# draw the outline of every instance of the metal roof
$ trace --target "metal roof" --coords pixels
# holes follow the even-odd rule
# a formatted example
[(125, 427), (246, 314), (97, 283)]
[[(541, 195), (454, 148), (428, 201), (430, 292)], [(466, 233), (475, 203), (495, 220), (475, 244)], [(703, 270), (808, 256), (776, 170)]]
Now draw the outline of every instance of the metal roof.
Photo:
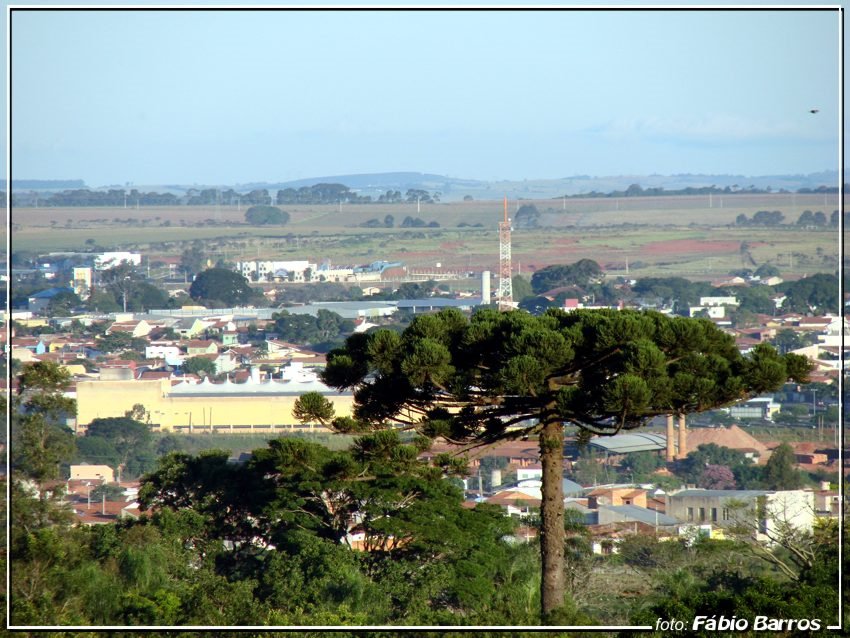
[(410, 308), (442, 308), (449, 307), (466, 308), (481, 305), (482, 301), (481, 297), (473, 297), (462, 299), (434, 297), (432, 298), (398, 300), (397, 305), (399, 309)]
[(599, 509), (611, 512), (621, 516), (626, 520), (635, 520), (652, 525), (675, 525), (679, 524), (678, 519), (659, 512), (658, 511), (633, 505), (599, 505)]
[(168, 396), (177, 397), (240, 397), (282, 395), (299, 395), (309, 392), (318, 392), (325, 395), (335, 395), (340, 396), (351, 395), (351, 392), (339, 392), (316, 379), (302, 381), (298, 380), (284, 381), (271, 380), (258, 383), (249, 379), (246, 383), (233, 383), (229, 379), (223, 383), (211, 383), (205, 378), (202, 382), (198, 383), (183, 382), (172, 387)]
[(661, 450), (666, 448), (666, 437), (662, 435), (646, 433), (631, 433), (627, 434), (620, 434), (609, 437), (604, 436), (595, 438), (590, 441), (589, 445), (596, 447), (613, 454), (623, 454), (632, 452)]

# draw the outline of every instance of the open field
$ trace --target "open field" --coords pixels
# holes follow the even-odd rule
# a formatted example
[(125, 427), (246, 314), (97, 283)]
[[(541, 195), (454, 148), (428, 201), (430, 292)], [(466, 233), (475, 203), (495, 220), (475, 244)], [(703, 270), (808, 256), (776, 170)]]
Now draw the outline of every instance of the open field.
[[(90, 249), (92, 243), (103, 248), (141, 250), (154, 262), (159, 256), (178, 255), (192, 240), (201, 240), (209, 259), (308, 259), (319, 263), (328, 260), (335, 264), (361, 264), (381, 259), (402, 261), (411, 268), (435, 272), (498, 270), (497, 224), (502, 214), (502, 203), (496, 200), (422, 205), (418, 213), (416, 204), (317, 206), (284, 206), (291, 221), (284, 227), (244, 226), (244, 207), (191, 207), (14, 209), (11, 222), (13, 250), (43, 252)], [(701, 197), (662, 197), (575, 199), (510, 202), (509, 213), (525, 202), (536, 204), (546, 228), (514, 231), (512, 247), (514, 270), (525, 274), (554, 263), (568, 263), (583, 258), (595, 259), (611, 274), (637, 276), (682, 275), (694, 278), (717, 279), (738, 268), (774, 263), (787, 276), (834, 271), (838, 268), (839, 238), (835, 229), (803, 230), (793, 225), (803, 210), (823, 211), (828, 217), (837, 206), (835, 196), (778, 194)], [(734, 219), (742, 213), (750, 217), (759, 210), (781, 210), (786, 222), (777, 228), (737, 227)], [(439, 223), (439, 228), (398, 228), (406, 216)], [(360, 225), (373, 218), (382, 221), (387, 214), (395, 217), (395, 228), (364, 228)], [(742, 241), (748, 243), (749, 255), (742, 251)]]

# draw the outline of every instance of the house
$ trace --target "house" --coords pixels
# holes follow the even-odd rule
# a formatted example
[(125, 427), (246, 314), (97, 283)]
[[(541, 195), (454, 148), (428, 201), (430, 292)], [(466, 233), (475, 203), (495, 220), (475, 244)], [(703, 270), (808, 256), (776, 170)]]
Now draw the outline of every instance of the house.
[(36, 355), (41, 355), (47, 352), (48, 347), (44, 340), (38, 337), (13, 337), (12, 342), (13, 347), (28, 350)]
[(594, 488), (585, 495), (588, 497), (588, 506), (594, 509), (602, 505), (620, 506), (623, 505), (633, 505), (643, 508), (647, 508), (647, 490), (630, 486), (603, 486)]
[(112, 483), (115, 481), (113, 469), (106, 465), (91, 465), (83, 463), (78, 465), (70, 465), (70, 473), (69, 480), (88, 481), (98, 481), (102, 483)]
[(165, 359), (176, 360), (182, 358), (181, 348), (172, 341), (155, 341), (150, 343), (145, 349), (145, 359)]
[(107, 335), (112, 334), (117, 332), (128, 333), (135, 337), (144, 337), (150, 334), (153, 327), (144, 320), (119, 321), (113, 322), (105, 331)]
[(43, 313), (47, 308), (52, 300), (58, 295), (64, 293), (74, 294), (73, 288), (68, 287), (54, 287), (36, 293), (28, 297), (28, 310), (34, 313)]
[(226, 330), (222, 331), (221, 336), (222, 345), (224, 346), (239, 345), (239, 332), (235, 328), (232, 330)]
[(190, 340), (186, 345), (186, 353), (188, 357), (212, 354), (218, 354), (218, 346), (215, 341), (209, 340)]
[[(523, 517), (530, 515), (539, 508), (542, 501), (542, 482), (538, 480), (519, 481), (514, 485), (505, 487), (497, 491), (490, 497), (486, 499), (487, 503), (502, 506), (506, 511), (507, 515)], [(572, 496), (580, 495), (583, 489), (580, 485), (568, 479), (563, 479), (563, 486), (565, 501), (570, 500)]]
[(185, 338), (193, 338), (203, 333), (211, 322), (208, 322), (198, 318), (187, 317), (189, 318), (181, 318), (172, 326), (175, 332)]
[(655, 528), (676, 526), (680, 524), (678, 519), (655, 510), (649, 509), (643, 506), (626, 504), (618, 505), (609, 505), (601, 504), (596, 507), (596, 520), (591, 524), (606, 525), (617, 523), (641, 523)]
[(707, 307), (730, 306), (736, 307), (740, 304), (735, 296), (706, 296), (704, 297), (700, 297), (699, 306)]
[(113, 359), (100, 365), (100, 380), (105, 381), (132, 380), (136, 375), (136, 369), (137, 365), (135, 361), (129, 360)]
[(238, 368), (241, 364), (242, 358), (240, 354), (232, 350), (229, 350), (218, 353), (214, 360), (215, 366), (216, 374), (222, 374), (231, 372)]

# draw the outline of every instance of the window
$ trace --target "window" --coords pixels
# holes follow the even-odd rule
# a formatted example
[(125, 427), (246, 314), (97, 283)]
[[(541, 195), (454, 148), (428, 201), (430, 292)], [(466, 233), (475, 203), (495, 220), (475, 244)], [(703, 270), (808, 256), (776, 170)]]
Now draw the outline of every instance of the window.
[(722, 511), (722, 520), (728, 520), (730, 519), (729, 512), (729, 508), (725, 507), (724, 507)]
[(711, 508), (711, 519), (714, 523), (718, 521), (718, 512), (717, 508)]
[(706, 508), (702, 507), (700, 508), (699, 509), (699, 520), (702, 522), (706, 520)]
[(688, 507), (687, 510), (688, 517), (688, 521), (693, 521), (694, 519), (694, 508), (692, 507)]

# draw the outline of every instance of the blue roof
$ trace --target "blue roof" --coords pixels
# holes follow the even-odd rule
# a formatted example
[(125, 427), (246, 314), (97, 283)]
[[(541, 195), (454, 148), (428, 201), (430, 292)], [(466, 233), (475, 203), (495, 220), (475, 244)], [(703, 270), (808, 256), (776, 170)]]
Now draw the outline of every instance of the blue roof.
[(30, 296), (30, 299), (49, 299), (59, 294), (64, 292), (68, 292), (72, 293), (75, 291), (69, 287), (55, 287), (53, 288), (47, 289), (34, 294)]

